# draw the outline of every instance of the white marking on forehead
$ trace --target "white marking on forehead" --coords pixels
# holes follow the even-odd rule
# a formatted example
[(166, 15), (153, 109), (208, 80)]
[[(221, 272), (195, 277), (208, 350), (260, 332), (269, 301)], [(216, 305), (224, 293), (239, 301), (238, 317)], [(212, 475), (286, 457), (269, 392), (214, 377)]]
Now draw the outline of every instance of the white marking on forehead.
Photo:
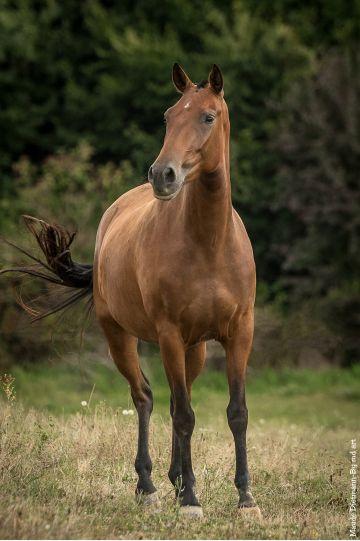
[(190, 101), (186, 103), (184, 107), (184, 109), (188, 109), (190, 107), (191, 101)]

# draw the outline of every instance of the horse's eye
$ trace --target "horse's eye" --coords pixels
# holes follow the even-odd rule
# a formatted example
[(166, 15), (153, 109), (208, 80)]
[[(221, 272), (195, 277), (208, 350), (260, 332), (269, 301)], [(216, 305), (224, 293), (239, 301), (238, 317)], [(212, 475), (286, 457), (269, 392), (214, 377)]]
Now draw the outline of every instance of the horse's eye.
[(214, 115), (210, 114), (206, 114), (204, 119), (205, 123), (209, 124), (213, 123), (215, 119)]

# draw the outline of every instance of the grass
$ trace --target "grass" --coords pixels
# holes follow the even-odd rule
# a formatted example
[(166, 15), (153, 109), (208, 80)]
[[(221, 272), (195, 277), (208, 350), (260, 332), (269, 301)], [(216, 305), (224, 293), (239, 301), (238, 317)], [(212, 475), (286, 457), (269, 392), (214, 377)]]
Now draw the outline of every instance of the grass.
[[(168, 414), (168, 390), (160, 364), (154, 360), (144, 363), (153, 385), (155, 406), (151, 427), (151, 453), (154, 465), (153, 476), (162, 500), (161, 512), (155, 514), (138, 506), (133, 497), (136, 480), (133, 464), (135, 455), (137, 425), (135, 416), (123, 416), (122, 410), (131, 407), (128, 387), (112, 369), (87, 363), (40, 366), (14, 369), (16, 400), (2, 398), (0, 416), (1, 444), (0, 467), (0, 538), (198, 538), (221, 539), (258, 538), (348, 539), (348, 502), (350, 495), (349, 455), (350, 443), (358, 428), (360, 370), (293, 371), (250, 373), (247, 388), (249, 411), (248, 449), (254, 494), (263, 512), (263, 522), (245, 521), (236, 513), (237, 495), (233, 484), (234, 466), (233, 442), (226, 421), (227, 388), (224, 374), (205, 372), (194, 385), (193, 402), (197, 420), (193, 441), (193, 454), (198, 493), (204, 509), (204, 521), (189, 522), (179, 516), (167, 474), (170, 457), (171, 429)], [(81, 402), (91, 396), (90, 404), (81, 407)]]

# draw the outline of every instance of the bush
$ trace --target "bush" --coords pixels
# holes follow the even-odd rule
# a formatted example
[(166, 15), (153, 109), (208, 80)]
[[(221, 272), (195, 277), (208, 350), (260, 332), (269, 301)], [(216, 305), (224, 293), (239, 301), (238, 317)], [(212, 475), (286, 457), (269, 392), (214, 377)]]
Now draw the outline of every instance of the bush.
[[(60, 222), (68, 228), (78, 228), (78, 234), (74, 244), (74, 259), (92, 262), (97, 226), (102, 214), (109, 205), (128, 188), (132, 173), (131, 166), (125, 162), (117, 168), (114, 164), (96, 165), (91, 162), (92, 150), (87, 144), (80, 144), (72, 153), (60, 152), (44, 161), (43, 165), (35, 166), (26, 158), (22, 158), (14, 167), (16, 182), (19, 189), (19, 197), (10, 205), (3, 209), (5, 218), (1, 223), (1, 234), (30, 251), (35, 248), (29, 248), (30, 237), (17, 221), (21, 213), (32, 214), (47, 221)], [(20, 303), (32, 299), (43, 298), (54, 293), (44, 284), (32, 279), (21, 279), (10, 274), (9, 277), (2, 276), (0, 282), (0, 359), (3, 366), (12, 362), (35, 361), (48, 356), (52, 353), (56, 355), (64, 351), (64, 335), (69, 340), (80, 334), (85, 315), (79, 312), (71, 317), (71, 326), (67, 323), (66, 318), (55, 316), (38, 324), (30, 325), (29, 318), (15, 302), (15, 294), (19, 297)], [(23, 256), (5, 244), (2, 253), (2, 262), (7, 261), (8, 266), (16, 266)], [(20, 291), (17, 295), (14, 290)]]
[(321, 60), (316, 76), (290, 92), (284, 106), (284, 118), (277, 140), (277, 147), (281, 152), (282, 164), (279, 170), (279, 194), (277, 205), (280, 213), (287, 213), (289, 227), (285, 230), (280, 242), (273, 238), (272, 252), (281, 251), (282, 263), (280, 282), (282, 289), (287, 291), (292, 310), (298, 310), (300, 304), (311, 304), (310, 320), (323, 320), (334, 334), (341, 338), (337, 354), (346, 365), (352, 362), (357, 362), (360, 350), (359, 328), (354, 316), (360, 309), (359, 219), (360, 201), (358, 174), (360, 167), (359, 129), (360, 125), (360, 56), (359, 52), (343, 54), (333, 51)]

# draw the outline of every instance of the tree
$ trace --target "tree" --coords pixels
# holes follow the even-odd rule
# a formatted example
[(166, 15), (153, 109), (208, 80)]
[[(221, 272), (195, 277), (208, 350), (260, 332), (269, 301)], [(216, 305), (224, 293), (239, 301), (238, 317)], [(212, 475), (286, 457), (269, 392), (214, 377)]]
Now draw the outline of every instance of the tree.
[[(322, 59), (316, 76), (300, 87), (295, 88), (288, 97), (285, 108), (287, 113), (278, 138), (277, 144), (282, 156), (282, 164), (279, 170), (282, 193), (278, 206), (290, 213), (292, 227), (288, 227), (285, 247), (281, 247), (283, 258), (281, 283), (289, 292), (294, 305), (311, 300), (316, 300), (317, 309), (313, 313), (326, 320), (336, 333), (342, 337), (341, 346), (343, 362), (348, 363), (353, 361), (360, 348), (359, 329), (353, 315), (360, 312), (360, 261), (359, 257), (360, 211), (359, 173), (360, 167), (360, 55), (333, 51)], [(279, 243), (273, 238), (273, 250), (280, 249)]]

